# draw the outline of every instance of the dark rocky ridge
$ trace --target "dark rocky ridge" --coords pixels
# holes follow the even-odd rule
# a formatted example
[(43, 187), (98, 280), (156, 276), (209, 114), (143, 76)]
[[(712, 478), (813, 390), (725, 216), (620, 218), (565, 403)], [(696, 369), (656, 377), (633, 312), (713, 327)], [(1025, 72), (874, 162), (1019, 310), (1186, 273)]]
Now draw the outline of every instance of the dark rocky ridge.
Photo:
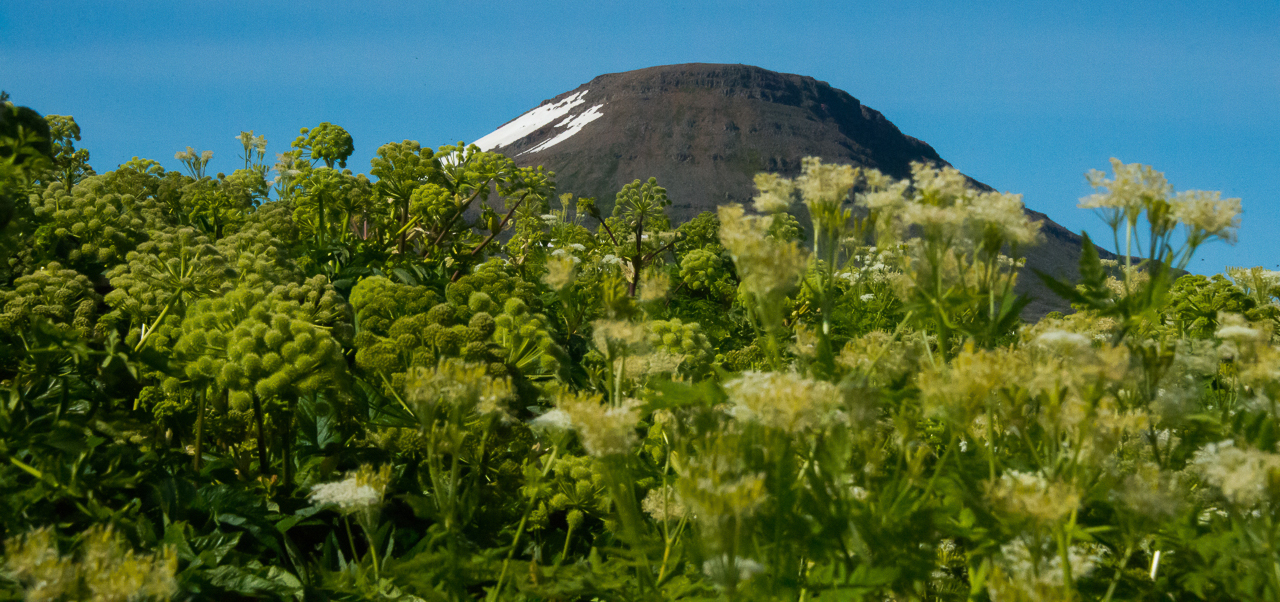
[[(599, 199), (602, 210), (610, 209), (614, 195), (626, 182), (655, 176), (673, 201), (668, 213), (676, 224), (728, 202), (749, 203), (754, 195), (753, 176), (760, 171), (777, 172), (790, 178), (799, 174), (802, 157), (818, 156), (827, 161), (874, 168), (898, 178), (908, 178), (913, 160), (949, 166), (929, 144), (904, 134), (885, 117), (847, 93), (811, 77), (778, 73), (747, 65), (683, 64), (602, 75), (577, 88), (543, 102), (541, 106), (559, 102), (584, 91), (581, 105), (509, 144), (489, 149), (502, 152), (523, 166), (542, 165), (555, 173), (559, 190)], [(1074, 280), (1082, 239), (1039, 212), (1028, 212), (1044, 222), (1045, 243), (1027, 251), (1029, 267)], [(1068, 308), (1028, 271), (1018, 286), (1036, 299), (1024, 314), (1029, 318)], [(532, 149), (566, 130), (563, 123), (599, 104), (602, 115), (562, 142), (537, 150)]]

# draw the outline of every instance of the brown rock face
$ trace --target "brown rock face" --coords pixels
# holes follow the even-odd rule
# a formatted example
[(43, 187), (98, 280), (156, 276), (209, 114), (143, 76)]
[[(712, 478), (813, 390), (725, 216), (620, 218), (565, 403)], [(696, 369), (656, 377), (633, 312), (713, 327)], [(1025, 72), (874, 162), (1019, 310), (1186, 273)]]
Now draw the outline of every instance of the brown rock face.
[[(542, 165), (555, 173), (559, 190), (599, 199), (602, 210), (610, 209), (616, 192), (625, 184), (653, 176), (667, 189), (673, 204), (667, 210), (675, 224), (726, 203), (748, 203), (755, 194), (753, 176), (764, 171), (795, 177), (805, 156), (820, 156), (826, 161), (873, 168), (898, 178), (908, 178), (913, 160), (948, 165), (928, 143), (903, 134), (879, 112), (860, 103), (854, 96), (810, 77), (778, 73), (746, 65), (687, 64), (656, 67), (600, 76), (574, 90), (559, 95), (476, 142), (484, 149), (505, 153), (522, 166)], [(1075, 278), (1081, 238), (1033, 210), (1030, 214), (1044, 221), (1045, 243), (1028, 251), (1028, 266), (1050, 273)], [(1032, 319), (1066, 306), (1027, 272), (1018, 286), (1036, 299), (1023, 314)]]

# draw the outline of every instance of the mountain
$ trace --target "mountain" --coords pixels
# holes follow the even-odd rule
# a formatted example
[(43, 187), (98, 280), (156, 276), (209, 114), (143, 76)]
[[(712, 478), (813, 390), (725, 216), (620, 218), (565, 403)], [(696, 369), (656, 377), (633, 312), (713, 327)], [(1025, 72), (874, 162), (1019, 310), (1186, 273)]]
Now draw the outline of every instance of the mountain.
[[(826, 161), (874, 168), (898, 178), (908, 178), (913, 160), (949, 166), (928, 143), (904, 134), (883, 115), (845, 92), (811, 77), (779, 73), (747, 65), (709, 64), (680, 64), (602, 75), (579, 87), (548, 100), (474, 142), (482, 149), (505, 153), (522, 166), (541, 165), (555, 173), (558, 190), (599, 199), (602, 210), (610, 210), (615, 193), (625, 184), (654, 175), (673, 201), (667, 212), (676, 224), (727, 202), (749, 204), (755, 193), (752, 177), (763, 170), (795, 178), (805, 156), (820, 156)], [(1082, 239), (1039, 212), (1027, 210), (1036, 219), (1044, 220), (1045, 243), (1027, 251), (1029, 267), (1074, 280)], [(1019, 288), (1036, 298), (1023, 314), (1030, 319), (1068, 308), (1029, 272), (1020, 277)]]

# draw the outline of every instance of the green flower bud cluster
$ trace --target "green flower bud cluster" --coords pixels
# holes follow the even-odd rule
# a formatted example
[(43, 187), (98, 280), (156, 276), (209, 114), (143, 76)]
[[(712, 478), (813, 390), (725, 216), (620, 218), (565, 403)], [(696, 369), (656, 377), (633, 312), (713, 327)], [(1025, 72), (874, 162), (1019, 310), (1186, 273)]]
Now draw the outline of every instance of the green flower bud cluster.
[(796, 241), (800, 241), (802, 232), (799, 220), (794, 216), (788, 213), (780, 212), (773, 215), (772, 221), (768, 229), (768, 236), (782, 242)]
[[(398, 390), (402, 386), (404, 373), (412, 368), (433, 366), (445, 358), (460, 358), (473, 362), (489, 363), (493, 358), (485, 332), (493, 333), (493, 327), (485, 328), (484, 324), (493, 322), (493, 318), (484, 313), (475, 313), (470, 321), (474, 326), (458, 323), (452, 312), (438, 312), (401, 317), (390, 328), (386, 337), (378, 337), (365, 331), (357, 339), (357, 365), (367, 370), (384, 373)], [(453, 309), (448, 304), (440, 304), (435, 307)]]
[(48, 252), (56, 257), (65, 258), (71, 266), (112, 266), (125, 260), (126, 254), (147, 238), (148, 231), (162, 228), (166, 225), (158, 205), (153, 199), (139, 199), (131, 195), (122, 195), (108, 191), (106, 178), (94, 175), (78, 183), (69, 194), (60, 183), (52, 183), (39, 195), (31, 195), (30, 202), (36, 218), (44, 223), (36, 237), (37, 243), (48, 244)]
[(292, 145), (295, 148), (307, 151), (311, 159), (325, 162), (328, 167), (332, 168), (335, 164), (341, 167), (346, 167), (346, 161), (354, 151), (353, 139), (345, 129), (328, 122), (323, 122), (314, 128), (304, 128), (300, 130), (301, 136), (297, 137)]
[(1269, 304), (1261, 307), (1239, 287), (1219, 273), (1210, 278), (1202, 275), (1188, 274), (1175, 281), (1170, 291), (1170, 296), (1164, 312), (1190, 336), (1201, 338), (1211, 337), (1218, 328), (1218, 317), (1227, 314), (1241, 314), (1251, 321), (1261, 321), (1276, 316), (1275, 306)]
[(424, 313), (440, 302), (439, 296), (428, 287), (396, 283), (387, 278), (379, 276), (362, 279), (351, 290), (350, 301), (354, 311), (358, 327), (361, 332), (367, 331), (384, 337), (394, 321), (402, 317)]
[(729, 351), (716, 357), (716, 362), (721, 364), (725, 369), (737, 372), (748, 370), (762, 366), (768, 360), (765, 354), (757, 345), (753, 344), (746, 347)]
[[(207, 237), (190, 227), (152, 232), (151, 239), (140, 244), (126, 255), (126, 262), (112, 268), (105, 273), (114, 290), (106, 295), (105, 301), (114, 310), (103, 318), (113, 323), (129, 324), (129, 343), (134, 345), (141, 334), (133, 327), (146, 324), (150, 329), (162, 314), (180, 318), (186, 306), (200, 298), (223, 295), (234, 288), (235, 271), (229, 267), (225, 258)], [(158, 341), (162, 348), (166, 341)]]
[(374, 446), (394, 455), (412, 458), (422, 458), (429, 449), (429, 441), (420, 428), (385, 427), (369, 431), (367, 438)]
[(714, 356), (714, 349), (707, 336), (703, 333), (700, 325), (695, 322), (684, 322), (678, 317), (667, 321), (658, 320), (650, 322), (649, 344), (656, 350), (664, 350), (673, 355), (686, 357), (682, 365), (687, 368), (705, 367)]
[(228, 392), (232, 407), (239, 410), (246, 408), (255, 394), (264, 399), (304, 395), (329, 387), (346, 372), (341, 347), (328, 330), (310, 322), (308, 311), (295, 301), (285, 300), (256, 288), (241, 287), (221, 298), (201, 300), (191, 307), (181, 325), (181, 335), (173, 351), (183, 366), (186, 377), (189, 381), (211, 383)]
[[(536, 488), (529, 486), (523, 488), (523, 495), (537, 499), (529, 521), (530, 528), (535, 531), (547, 528), (552, 514), (565, 513), (567, 521), (572, 514), (575, 521), (583, 521), (588, 514), (600, 517), (608, 513), (610, 501), (606, 488), (605, 476), (598, 462), (592, 456), (576, 456), (567, 454), (558, 458), (553, 468), (550, 482)], [(531, 467), (535, 474), (526, 475), (526, 482), (538, 482), (537, 467)]]
[[(538, 301), (536, 286), (521, 279), (509, 262), (500, 258), (493, 258), (475, 267), (471, 273), (461, 277), (446, 288), (445, 295), (449, 302), (457, 306), (466, 306), (471, 302), (473, 293), (485, 293), (499, 308), (511, 298), (518, 297), (527, 305), (537, 307)], [(484, 311), (495, 314), (496, 307), (486, 307), (475, 311)]]
[[(426, 288), (396, 284), (384, 279), (370, 278), (358, 284), (352, 295), (361, 319), (361, 331), (355, 340), (357, 365), (366, 370), (380, 373), (388, 379), (395, 390), (403, 389), (405, 372), (413, 368), (435, 366), (441, 359), (460, 357), (470, 362), (489, 363), (495, 359), (489, 343), (497, 328), (495, 319), (486, 310), (495, 306), (485, 293), (472, 293), (471, 304), (436, 303), (423, 312), (422, 306), (438, 297)], [(407, 298), (407, 305), (400, 307), (388, 307), (387, 299), (394, 299), (397, 295)], [(398, 316), (380, 333), (381, 325), (407, 308), (420, 313)]]
[[(189, 183), (181, 189), (180, 210), (185, 212), (185, 220), (199, 227), (207, 233), (215, 237), (220, 237), (239, 228), (253, 208), (256, 198), (255, 189), (243, 185), (245, 178), (241, 176), (234, 179), (206, 177)], [(255, 185), (250, 180), (250, 186)]]
[(266, 231), (290, 248), (299, 244), (300, 238), (300, 231), (292, 216), (294, 209), (291, 202), (275, 201), (262, 204), (251, 214), (242, 227), (241, 231)]
[(707, 288), (710, 283), (718, 279), (721, 274), (723, 263), (719, 255), (712, 251), (704, 249), (695, 249), (684, 255), (680, 263), (680, 279), (692, 290), (699, 290)]
[(75, 270), (65, 268), (57, 262), (52, 262), (42, 270), (17, 278), (12, 289), (0, 290), (0, 332), (13, 333), (26, 326), (34, 319), (43, 318), (63, 328), (73, 330), (81, 336), (88, 338), (96, 334), (98, 306), (102, 300), (87, 277)]
[(255, 206), (267, 200), (270, 189), (270, 185), (265, 178), (265, 166), (261, 169), (238, 169), (226, 178), (226, 184), (238, 194), (248, 195), (248, 201), (250, 205)]
[(311, 323), (328, 330), (331, 336), (344, 345), (350, 345), (353, 337), (352, 308), (324, 275), (317, 275), (300, 282), (286, 282), (272, 287), (269, 294), (270, 298), (296, 303), (301, 308), (302, 318)]
[(373, 198), (371, 183), (364, 174), (355, 175), (349, 170), (319, 168), (305, 171), (300, 181), (302, 193), (294, 197), (293, 219), (308, 235), (337, 238), (350, 234), (350, 222), (353, 217), (366, 214), (370, 211)]
[(263, 205), (253, 212), (238, 232), (222, 238), (215, 243), (224, 256), (233, 262), (241, 282), (256, 286), (269, 286), (277, 282), (296, 281), (303, 276), (293, 260), (291, 249), (298, 244), (298, 231), (291, 217), (292, 205), (288, 203), (272, 202)]
[(418, 216), (424, 225), (430, 227), (439, 227), (457, 211), (458, 207), (454, 194), (444, 187), (433, 183), (427, 183), (417, 187), (412, 191), (409, 202), (409, 210), (411, 215)]
[(493, 340), (504, 350), (506, 363), (527, 375), (554, 375), (568, 358), (566, 352), (553, 339), (547, 316), (532, 312), (524, 301), (517, 297), (510, 297), (504, 305), (502, 313), (493, 318), (495, 325)]

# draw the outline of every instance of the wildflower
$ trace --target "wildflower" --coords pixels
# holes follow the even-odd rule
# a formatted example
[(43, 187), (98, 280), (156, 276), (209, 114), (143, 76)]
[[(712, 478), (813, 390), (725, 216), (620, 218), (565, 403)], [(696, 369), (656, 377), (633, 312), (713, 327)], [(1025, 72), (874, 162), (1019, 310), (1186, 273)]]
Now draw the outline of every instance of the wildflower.
[(1098, 170), (1091, 170), (1086, 175), (1089, 184), (1096, 189), (1105, 189), (1106, 193), (1097, 193), (1081, 199), (1079, 207), (1090, 209), (1116, 210), (1126, 215), (1131, 215), (1130, 219), (1136, 221), (1138, 212), (1151, 205), (1154, 201), (1166, 199), (1172, 194), (1172, 187), (1167, 181), (1162, 173), (1155, 170), (1150, 166), (1138, 164), (1123, 164), (1119, 159), (1111, 158), (1111, 163), (1115, 177), (1107, 180), (1106, 174)]
[(642, 353), (645, 349), (648, 337), (648, 332), (644, 325), (626, 321), (610, 320), (598, 320), (592, 323), (593, 332), (592, 337), (596, 348), (609, 357), (617, 357), (622, 355)]
[(557, 409), (567, 416), (574, 429), (578, 433), (584, 447), (590, 455), (598, 457), (629, 454), (638, 440), (634, 429), (640, 418), (640, 401), (631, 399), (627, 400), (621, 405), (616, 407), (603, 403), (603, 396), (599, 394), (588, 395), (580, 393), (561, 393), (556, 403)]
[(741, 205), (732, 204), (719, 207), (718, 214), (721, 224), (719, 233), (721, 242), (732, 256), (745, 290), (759, 297), (766, 298), (782, 293), (795, 286), (806, 265), (804, 253), (795, 243), (779, 241), (768, 236), (770, 218), (746, 215)]
[(651, 275), (644, 280), (639, 288), (639, 301), (643, 303), (652, 302), (665, 299), (670, 288), (670, 280), (668, 276), (665, 272), (658, 272)]
[(434, 369), (420, 368), (410, 374), (409, 400), (416, 403), (421, 416), (425, 417), (437, 409), (443, 407), (457, 409), (463, 414), (473, 412), (483, 415), (496, 415), (507, 418), (503, 405), (515, 396), (509, 377), (494, 378), (488, 375), (485, 365), (465, 363), (454, 359), (442, 360)]
[(1149, 519), (1158, 520), (1174, 516), (1182, 504), (1182, 499), (1178, 486), (1177, 474), (1169, 473), (1161, 470), (1157, 464), (1147, 462), (1133, 468), (1129, 475), (1125, 477), (1117, 494), (1120, 500), (1137, 515)]
[(348, 472), (344, 480), (330, 483), (326, 483), (313, 486), (310, 497), (316, 505), (337, 505), (344, 515), (369, 511), (381, 504), (391, 477), (391, 465), (386, 465), (376, 471), (367, 463), (355, 471)]
[(177, 555), (175, 549), (167, 547), (158, 555), (139, 555), (130, 549), (126, 549), (124, 541), (109, 527), (92, 527), (85, 535), (85, 545), (78, 568), (91, 595), (89, 599), (105, 602), (158, 598), (167, 599), (177, 593), (177, 583), (174, 577), (177, 567)]
[(530, 421), (529, 426), (535, 430), (542, 431), (561, 432), (571, 430), (573, 426), (572, 420), (567, 412), (558, 408), (555, 408)]
[(859, 295), (859, 299), (864, 302), (869, 302), (875, 299), (875, 295), (870, 293)]
[(768, 498), (764, 474), (748, 470), (741, 455), (735, 445), (740, 439), (732, 434), (723, 434), (714, 440), (711, 447), (697, 454), (673, 459), (677, 466), (680, 477), (675, 484), (679, 502), (706, 527), (714, 530), (737, 518), (749, 516), (755, 513)]
[[(1028, 542), (1020, 538), (1002, 546), (997, 561), (997, 570), (988, 582), (988, 591), (993, 602), (1002, 602), (1006, 600), (1054, 600), (1063, 599), (1064, 571), (1062, 556), (1051, 542)], [(1102, 561), (1108, 551), (1099, 544), (1076, 544), (1067, 549), (1067, 560), (1073, 580), (1089, 575)]]
[(724, 384), (731, 406), (729, 413), (739, 420), (759, 423), (769, 427), (793, 433), (825, 425), (838, 416), (837, 412), (841, 407), (842, 395), (835, 385), (827, 382), (811, 380), (793, 373), (747, 371), (739, 378)]
[(1050, 482), (1039, 474), (1008, 471), (996, 481), (988, 484), (988, 497), (994, 506), (1013, 515), (1043, 523), (1053, 523), (1066, 517), (1080, 506), (1080, 494), (1068, 483)]
[(1193, 245), (1208, 239), (1216, 237), (1233, 244), (1236, 239), (1236, 231), (1240, 226), (1241, 198), (1221, 199), (1221, 193), (1214, 191), (1185, 191), (1178, 194), (1170, 205), (1173, 217), (1190, 229), (1192, 233)]
[(1072, 350), (1090, 346), (1090, 339), (1082, 334), (1059, 330), (1053, 330), (1041, 334), (1035, 339), (1035, 343), (1043, 347), (1066, 350)]
[(754, 177), (755, 184), (760, 192), (754, 199), (754, 207), (758, 212), (766, 214), (783, 212), (790, 208), (794, 191), (794, 185), (789, 179), (783, 178), (776, 174), (764, 173), (759, 173)]
[(658, 488), (650, 490), (641, 504), (642, 510), (658, 521), (680, 520), (689, 516), (689, 511), (679, 500), (674, 488), (668, 485), (664, 485)]
[(581, 260), (572, 256), (565, 257), (554, 254), (546, 263), (547, 271), (543, 278), (543, 282), (553, 290), (562, 290), (574, 281), (577, 263)]
[(850, 190), (857, 181), (859, 171), (849, 165), (831, 164), (823, 164), (820, 157), (805, 157), (802, 161), (802, 174), (796, 179), (796, 186), (800, 191), (803, 198), (812, 211), (819, 205), (839, 207), (847, 197)]
[(1196, 453), (1190, 467), (1209, 483), (1219, 488), (1228, 500), (1242, 507), (1252, 507), (1268, 499), (1269, 486), (1280, 467), (1280, 454), (1253, 449), (1237, 447), (1231, 439), (1217, 443), (1208, 444)]
[(69, 599), (111, 602), (146, 599), (169, 599), (177, 593), (177, 553), (171, 546), (155, 554), (139, 554), (127, 548), (124, 540), (109, 526), (94, 526), (83, 534), (84, 544), (78, 561), (60, 555), (57, 549), (53, 530), (48, 527), (36, 530), (20, 538), (12, 538), (6, 542), (5, 567), (9, 575), (26, 586), (25, 597), (28, 601)]
[(77, 587), (77, 569), (71, 558), (63, 557), (58, 553), (53, 528), (43, 527), (22, 536), (9, 539), (5, 545), (5, 569), (9, 576), (26, 585), (26, 600), (60, 600)]

